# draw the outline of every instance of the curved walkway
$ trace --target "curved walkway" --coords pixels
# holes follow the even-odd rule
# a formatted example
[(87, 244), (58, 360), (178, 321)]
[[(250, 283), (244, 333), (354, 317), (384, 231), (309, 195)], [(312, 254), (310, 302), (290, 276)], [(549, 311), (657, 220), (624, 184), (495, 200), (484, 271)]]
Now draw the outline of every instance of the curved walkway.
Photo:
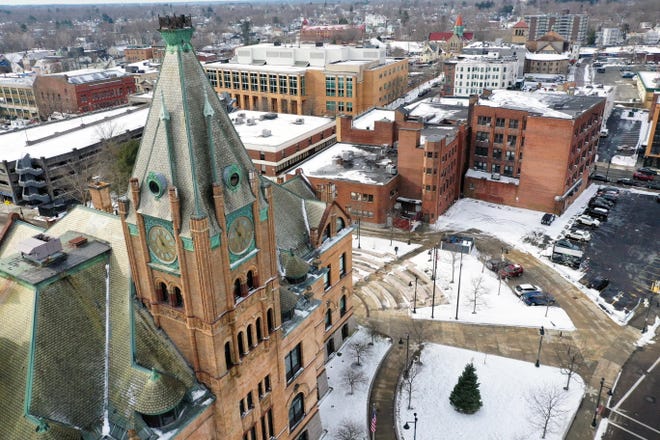
[[(507, 256), (511, 261), (523, 263), (525, 270), (554, 292), (577, 328), (574, 332), (547, 331), (543, 341), (542, 363), (557, 366), (555, 352), (565, 340), (570, 340), (584, 351), (585, 365), (579, 372), (587, 384), (586, 396), (566, 437), (570, 440), (592, 438), (595, 433), (591, 425), (600, 378), (604, 377), (608, 383), (613, 383), (622, 366), (634, 350), (634, 343), (639, 335), (637, 329), (616, 325), (598, 307), (571, 284), (549, 267), (528, 254), (512, 250)], [(531, 362), (535, 361), (539, 338), (537, 328), (527, 328), (466, 324), (459, 322), (411, 320), (407, 308), (387, 309), (373, 296), (378, 296), (389, 270), (381, 269), (364, 283), (356, 283), (356, 293), (364, 300), (360, 285), (369, 286), (369, 300), (356, 307), (356, 315), (363, 323), (392, 338), (396, 346), (400, 337), (410, 334), (412, 351), (414, 335), (420, 340), (449, 345)], [(375, 404), (378, 414), (375, 440), (396, 440), (394, 400), (399, 376), (405, 363), (405, 350), (395, 346), (387, 355), (374, 381), (369, 405)], [(477, 244), (480, 250), (500, 249), (500, 242), (490, 237), (479, 237)], [(410, 293), (403, 289), (401, 302), (405, 304)], [(380, 303), (378, 308), (368, 307), (375, 303)], [(425, 237), (428, 244), (434, 239)], [(406, 277), (415, 277), (404, 271)], [(388, 264), (404, 264), (400, 261)]]

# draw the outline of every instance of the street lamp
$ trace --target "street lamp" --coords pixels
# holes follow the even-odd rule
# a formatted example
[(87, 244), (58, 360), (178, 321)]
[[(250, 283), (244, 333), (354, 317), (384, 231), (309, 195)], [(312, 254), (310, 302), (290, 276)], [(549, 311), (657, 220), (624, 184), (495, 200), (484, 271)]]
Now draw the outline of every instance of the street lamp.
[(462, 248), (460, 253), (459, 272), (459, 276), (457, 293), (457, 297), (456, 310), (455, 319), (458, 320), (458, 313), (460, 297), (461, 282), (462, 270), (462, 257), (463, 253)]
[(414, 420), (412, 421), (406, 421), (403, 427), (406, 430), (410, 429), (410, 427), (409, 423), (413, 423), (414, 424), (413, 433), (413, 440), (416, 440), (416, 429), (418, 420), (417, 413), (414, 413)]
[[(416, 301), (417, 291), (418, 281), (418, 277), (419, 276), (415, 275), (415, 287), (414, 292), (413, 309), (413, 313), (416, 313)], [(412, 281), (409, 282), (409, 287), (412, 287)]]
[(600, 383), (598, 395), (595, 409), (594, 414), (591, 425), (594, 427), (596, 426), (596, 419), (599, 412), (600, 402), (603, 387), (609, 388), (607, 393), (610, 397), (613, 393), (612, 388), (604, 384), (605, 380), (604, 378), (601, 378)]
[(431, 278), (433, 282), (432, 291), (432, 306), (431, 317), (433, 320), (434, 316), (435, 297), (436, 287), (436, 283), (437, 257), (438, 247), (436, 244), (433, 249), (432, 257), (433, 259), (433, 267), (432, 276)]
[[(407, 378), (409, 367), (409, 334), (407, 334), (406, 337), (406, 355), (405, 372)], [(401, 337), (399, 341), (399, 345), (402, 346), (403, 344), (403, 338)]]
[(540, 357), (543, 339), (545, 332), (544, 328), (542, 325), (539, 331), (540, 335), (540, 337), (539, 346), (537, 354), (537, 358), (535, 364), (536, 367), (540, 367)]

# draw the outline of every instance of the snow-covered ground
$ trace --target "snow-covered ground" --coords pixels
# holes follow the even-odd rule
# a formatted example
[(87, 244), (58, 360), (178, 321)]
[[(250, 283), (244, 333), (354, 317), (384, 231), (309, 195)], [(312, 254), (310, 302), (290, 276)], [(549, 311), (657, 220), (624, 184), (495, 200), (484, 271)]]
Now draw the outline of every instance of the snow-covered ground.
[[(365, 430), (364, 437), (366, 438), (365, 422), (367, 418), (369, 391), (378, 366), (386, 354), (391, 344), (391, 339), (378, 336), (374, 336), (369, 355), (361, 359), (361, 368), (355, 365), (355, 356), (350, 347), (354, 342), (363, 344), (372, 342), (370, 334), (362, 327), (345, 342), (337, 353), (326, 363), (326, 369), (330, 391), (321, 400), (319, 407), (323, 427), (328, 431), (325, 438), (334, 440), (338, 429), (350, 422), (354, 423)], [(352, 394), (350, 394), (350, 387), (345, 384), (344, 377), (346, 371), (360, 369), (364, 374), (366, 382), (355, 387)]]
[[(438, 440), (449, 439), (464, 439), (505, 440), (540, 438), (542, 430), (536, 425), (544, 419), (534, 408), (533, 398), (544, 399), (544, 395), (559, 395), (555, 416), (551, 418), (545, 439), (562, 439), (569, 426), (582, 398), (585, 388), (583, 381), (579, 376), (573, 375), (568, 391), (564, 390), (568, 378), (557, 368), (542, 365), (538, 368), (532, 363), (441, 345), (426, 344), (421, 354), (421, 365), (415, 364), (412, 368), (420, 368), (413, 382), (413, 390), (411, 402), (412, 409), (408, 409), (408, 396), (405, 382), (397, 400), (398, 420), (397, 426), (401, 440), (413, 440), (414, 413), (417, 413), (417, 438)], [(462, 414), (454, 410), (449, 401), (450, 394), (465, 366), (471, 362), (475, 365), (483, 407), (473, 415)], [(409, 430), (402, 429), (407, 421)]]

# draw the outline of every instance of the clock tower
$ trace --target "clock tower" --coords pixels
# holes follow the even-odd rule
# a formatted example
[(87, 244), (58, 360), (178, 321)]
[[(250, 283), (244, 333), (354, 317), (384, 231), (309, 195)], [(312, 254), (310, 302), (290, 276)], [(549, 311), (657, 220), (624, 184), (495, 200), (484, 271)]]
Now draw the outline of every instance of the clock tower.
[(249, 430), (239, 404), (249, 408), (266, 433), (274, 432), (273, 420), (287, 416), (265, 403), (254, 409), (257, 390), (270, 392), (272, 401), (283, 400), (281, 387), (276, 386), (282, 355), (277, 351), (281, 316), (271, 189), (260, 179), (222, 104), (207, 79), (190, 43), (193, 30), (189, 16), (159, 17), (160, 32), (166, 43), (166, 51), (126, 198), (121, 200), (120, 207), (135, 293), (193, 368), (198, 378), (216, 395), (215, 431), (204, 438), (240, 439)]

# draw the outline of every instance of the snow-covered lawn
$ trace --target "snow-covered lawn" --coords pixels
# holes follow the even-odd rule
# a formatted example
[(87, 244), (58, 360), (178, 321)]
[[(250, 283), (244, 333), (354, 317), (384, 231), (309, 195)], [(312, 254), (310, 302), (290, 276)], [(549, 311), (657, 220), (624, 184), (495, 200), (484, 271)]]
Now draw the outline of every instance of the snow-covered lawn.
[[(568, 379), (559, 369), (542, 365), (538, 368), (531, 363), (441, 345), (427, 344), (422, 351), (418, 374), (413, 382), (412, 409), (408, 409), (408, 396), (405, 389), (398, 394), (397, 404), (400, 439), (409, 440), (413, 439), (413, 427), (414, 413), (417, 413), (417, 438), (438, 440), (449, 439), (473, 439), (496, 440), (541, 439), (541, 431), (532, 421), (543, 422), (543, 417), (533, 410), (532, 396), (540, 397), (544, 393), (557, 392), (562, 400), (557, 406), (557, 415), (551, 419), (546, 439), (561, 439), (568, 428), (584, 393), (585, 388), (581, 377), (574, 375), (568, 391), (562, 390)], [(483, 406), (479, 411), (471, 415), (462, 414), (454, 410), (449, 401), (449, 396), (466, 364), (471, 362), (475, 365)], [(409, 421), (409, 430), (401, 429)]]
[[(326, 365), (326, 370), (331, 391), (322, 398), (319, 406), (323, 427), (328, 431), (325, 438), (333, 440), (339, 428), (347, 422), (354, 422), (364, 429), (364, 438), (367, 434), (365, 426), (367, 419), (367, 409), (370, 388), (378, 366), (386, 354), (391, 344), (391, 339), (378, 336), (374, 336), (369, 355), (361, 359), (361, 367), (356, 366), (354, 353), (349, 346), (354, 343), (359, 343), (363, 344), (371, 342), (371, 337), (366, 329), (360, 328), (346, 341), (335, 355)], [(350, 370), (360, 369), (364, 374), (368, 382), (355, 388), (352, 395), (343, 379), (345, 371)]]

